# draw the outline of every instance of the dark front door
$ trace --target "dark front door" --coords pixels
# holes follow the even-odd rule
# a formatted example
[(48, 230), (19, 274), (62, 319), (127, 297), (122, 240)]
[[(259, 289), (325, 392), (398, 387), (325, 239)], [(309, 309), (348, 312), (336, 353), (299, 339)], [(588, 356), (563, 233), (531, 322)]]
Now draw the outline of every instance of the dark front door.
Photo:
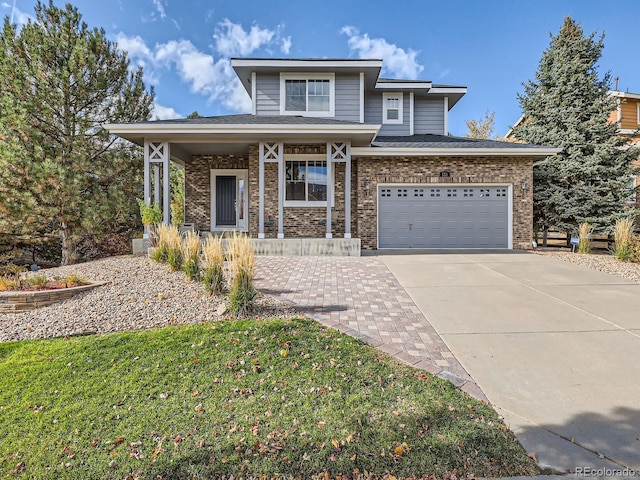
[(223, 227), (236, 227), (236, 175), (218, 175), (216, 178), (216, 226)]

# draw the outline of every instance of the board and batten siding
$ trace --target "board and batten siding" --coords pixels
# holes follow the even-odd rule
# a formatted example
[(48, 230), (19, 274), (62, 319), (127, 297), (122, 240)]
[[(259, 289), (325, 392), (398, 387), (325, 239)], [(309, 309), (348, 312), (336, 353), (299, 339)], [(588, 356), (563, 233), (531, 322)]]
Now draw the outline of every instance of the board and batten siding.
[(431, 134), (446, 135), (444, 124), (444, 102), (442, 99), (434, 100), (416, 97), (414, 101), (414, 134)]
[(409, 92), (405, 92), (403, 96), (403, 124), (383, 124), (382, 119), (382, 92), (372, 92), (370, 91), (365, 93), (365, 124), (379, 124), (381, 127), (378, 136), (408, 136), (410, 133), (409, 96)]
[[(358, 74), (350, 75), (336, 75), (335, 80), (335, 119), (357, 122), (360, 122), (360, 108), (359, 104), (360, 86), (360, 79)], [(256, 115), (280, 115), (280, 74), (258, 74), (256, 77), (256, 94), (257, 98), (256, 111)]]

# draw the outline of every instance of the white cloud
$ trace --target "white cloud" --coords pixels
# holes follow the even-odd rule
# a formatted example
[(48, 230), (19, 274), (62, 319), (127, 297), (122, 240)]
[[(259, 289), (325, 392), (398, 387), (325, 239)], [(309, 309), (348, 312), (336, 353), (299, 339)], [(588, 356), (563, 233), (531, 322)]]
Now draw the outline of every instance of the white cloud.
[(239, 24), (235, 24), (226, 18), (221, 22), (219, 22), (214, 34), (214, 38), (216, 41), (216, 49), (221, 55), (228, 56), (233, 56), (238, 55), (245, 56), (265, 45), (269, 45), (276, 34), (275, 31), (253, 25), (248, 32)]
[(347, 34), (349, 48), (356, 53), (361, 58), (378, 58), (383, 60), (383, 70), (396, 76), (408, 79), (417, 79), (424, 67), (417, 62), (416, 58), (419, 52), (409, 48), (406, 51), (397, 45), (388, 43), (384, 38), (370, 38), (368, 34), (361, 34), (355, 27), (346, 25), (341, 29), (341, 33)]
[(154, 103), (151, 118), (154, 119), (165, 120), (172, 119), (183, 118), (185, 117), (176, 111), (171, 107), (166, 107), (156, 103)]
[(155, 5), (157, 11), (161, 18), (161, 19), (165, 19), (166, 15), (163, 3), (162, 5), (162, 0), (152, 0), (154, 5)]
[(15, 0), (12, 5), (6, 2), (4, 2), (1, 4), (4, 10), (10, 10), (9, 17), (11, 22), (18, 25), (19, 27), (23, 26), (28, 23), (29, 19), (33, 20), (32, 16), (26, 13), (21, 11), (18, 7), (15, 6)]
[(287, 55), (291, 52), (290, 51), (292, 44), (291, 36), (287, 36), (289, 37), (282, 38), (281, 48), (282, 54), (283, 52), (286, 56)]
[(242, 86), (231, 66), (229, 58), (221, 57), (216, 61), (212, 55), (199, 51), (189, 40), (175, 40), (155, 45), (152, 50), (138, 37), (128, 37), (120, 32), (118, 36), (118, 46), (125, 51), (125, 46), (130, 48), (129, 55), (133, 62), (143, 66), (146, 80), (158, 84), (162, 69), (175, 70), (182, 81), (189, 85), (191, 92), (205, 96), (211, 101), (218, 101), (231, 110), (246, 112), (251, 111), (251, 103), (248, 95)]
[[(248, 31), (241, 26), (226, 19), (218, 23), (214, 36), (216, 43), (217, 59), (212, 54), (201, 51), (187, 39), (173, 40), (150, 47), (140, 36), (130, 36), (120, 33), (115, 37), (120, 50), (126, 50), (133, 64), (143, 66), (146, 80), (154, 84), (158, 84), (163, 70), (175, 70), (181, 80), (189, 86), (191, 92), (205, 96), (211, 101), (219, 102), (228, 109), (241, 112), (251, 112), (251, 100), (231, 67), (230, 57), (234, 55), (248, 55), (256, 50), (277, 44), (284, 50), (291, 47), (291, 37), (280, 38), (280, 26), (275, 30), (264, 29), (255, 25)], [(166, 107), (159, 107), (158, 111), (165, 115), (178, 114)]]

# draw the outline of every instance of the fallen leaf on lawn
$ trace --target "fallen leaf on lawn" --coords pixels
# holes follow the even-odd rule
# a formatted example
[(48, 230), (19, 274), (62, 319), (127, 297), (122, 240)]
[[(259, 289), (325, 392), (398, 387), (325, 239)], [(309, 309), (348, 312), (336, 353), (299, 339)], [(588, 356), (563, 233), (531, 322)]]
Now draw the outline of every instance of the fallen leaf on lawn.
[(178, 443), (182, 440), (182, 437), (180, 435), (176, 435), (178, 436), (174, 437), (173, 442), (177, 444)]
[(332, 444), (334, 448), (339, 449), (340, 446), (338, 441), (334, 439), (331, 440), (331, 444)]
[(401, 446), (397, 446), (396, 448), (395, 446), (394, 452), (396, 455), (401, 456), (404, 454), (404, 448)]
[(198, 390), (194, 390), (191, 394), (192, 397), (194, 397), (198, 395), (199, 395), (200, 392)]
[(116, 447), (123, 443), (125, 438), (121, 437), (115, 442), (115, 445)]
[(91, 447), (95, 447), (99, 442), (99, 439), (97, 438), (93, 440), (90, 445)]
[(204, 413), (205, 411), (202, 405), (203, 404), (199, 404), (195, 406), (195, 411), (199, 413)]
[(15, 470), (16, 473), (20, 472), (25, 469), (26, 465), (25, 462), (21, 462), (16, 465)]

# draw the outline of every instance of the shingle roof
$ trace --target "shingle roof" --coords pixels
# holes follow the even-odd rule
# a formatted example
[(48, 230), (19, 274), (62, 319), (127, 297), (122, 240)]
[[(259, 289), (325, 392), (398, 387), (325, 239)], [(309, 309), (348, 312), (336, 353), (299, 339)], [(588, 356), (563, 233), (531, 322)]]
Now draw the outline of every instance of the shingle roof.
[(279, 124), (286, 125), (361, 125), (360, 123), (341, 120), (330, 118), (293, 116), (289, 115), (275, 116), (269, 116), (246, 114), (235, 114), (233, 115), (213, 116), (209, 117), (187, 118), (138, 122), (140, 124), (150, 124), (169, 125), (173, 124), (214, 125), (275, 125)]
[(536, 149), (542, 147), (535, 145), (499, 141), (493, 140), (475, 139), (464, 137), (460, 137), (430, 134), (419, 134), (411, 136), (378, 136), (372, 143), (372, 147), (387, 148), (458, 148), (497, 149), (503, 148), (514, 149)]

